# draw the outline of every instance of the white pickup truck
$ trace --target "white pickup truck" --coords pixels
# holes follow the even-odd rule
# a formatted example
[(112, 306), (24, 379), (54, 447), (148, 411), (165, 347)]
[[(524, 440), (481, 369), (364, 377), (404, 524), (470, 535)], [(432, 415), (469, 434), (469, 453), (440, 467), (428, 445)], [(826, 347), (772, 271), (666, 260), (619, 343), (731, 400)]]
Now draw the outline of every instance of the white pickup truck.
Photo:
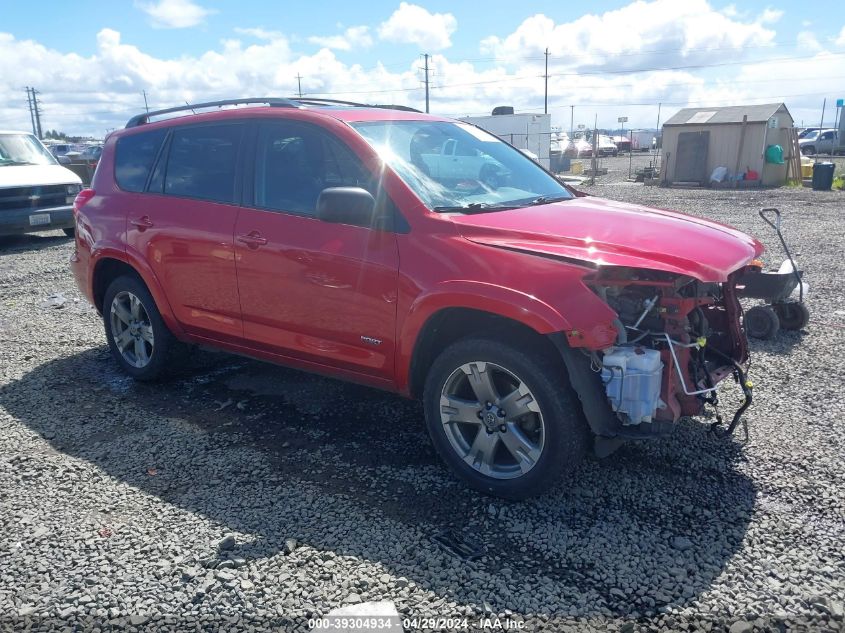
[(483, 179), (488, 175), (482, 172), (489, 171), (493, 175), (504, 169), (502, 165), (490, 156), (479, 151), (463, 146), (455, 139), (448, 139), (442, 145), (439, 153), (422, 153), (421, 158), (430, 171), (432, 177), (438, 179)]

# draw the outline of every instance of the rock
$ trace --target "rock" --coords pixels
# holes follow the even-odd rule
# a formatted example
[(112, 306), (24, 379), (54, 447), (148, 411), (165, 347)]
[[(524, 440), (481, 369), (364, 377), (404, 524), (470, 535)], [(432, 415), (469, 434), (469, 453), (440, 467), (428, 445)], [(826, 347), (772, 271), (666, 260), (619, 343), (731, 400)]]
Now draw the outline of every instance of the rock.
[(285, 540), (285, 551), (288, 555), (298, 548), (298, 541), (294, 538), (289, 538)]
[(220, 570), (215, 573), (215, 578), (219, 581), (224, 582), (228, 582), (234, 580), (237, 576), (235, 574), (229, 571), (225, 570)]
[(729, 633), (748, 633), (752, 631), (754, 627), (752, 623), (745, 620), (740, 620), (735, 622), (731, 625), (729, 629)]
[(227, 534), (224, 538), (219, 541), (217, 546), (219, 550), (224, 551), (229, 551), (234, 549), (237, 543), (235, 535), (231, 534)]
[(129, 623), (134, 626), (138, 626), (147, 622), (149, 618), (147, 616), (139, 614), (134, 614), (129, 616)]
[(343, 602), (346, 604), (358, 604), (363, 602), (361, 596), (355, 593), (352, 593), (344, 598)]
[(688, 538), (681, 536), (676, 536), (671, 539), (671, 546), (676, 549), (681, 551), (685, 551), (693, 547), (693, 543)]

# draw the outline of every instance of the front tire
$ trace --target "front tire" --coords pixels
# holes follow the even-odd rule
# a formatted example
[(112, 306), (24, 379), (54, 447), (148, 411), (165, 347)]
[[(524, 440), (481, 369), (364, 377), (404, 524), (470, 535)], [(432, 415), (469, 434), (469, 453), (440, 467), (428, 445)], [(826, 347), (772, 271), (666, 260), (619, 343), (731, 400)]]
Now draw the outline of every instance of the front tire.
[(158, 379), (174, 367), (174, 357), (181, 346), (166, 326), (151, 294), (141, 280), (133, 276), (120, 276), (111, 282), (104, 295), (103, 308), (103, 318), (106, 336), (112, 355), (123, 371), (139, 381), (152, 381)]
[(436, 450), (455, 475), (475, 490), (503, 498), (517, 500), (540, 494), (555, 484), (564, 473), (573, 470), (585, 456), (589, 442), (589, 431), (581, 410), (565, 381), (565, 371), (561, 362), (552, 355), (527, 350), (489, 339), (471, 338), (459, 341), (446, 349), (434, 362), (428, 374), (423, 395), (427, 428)]

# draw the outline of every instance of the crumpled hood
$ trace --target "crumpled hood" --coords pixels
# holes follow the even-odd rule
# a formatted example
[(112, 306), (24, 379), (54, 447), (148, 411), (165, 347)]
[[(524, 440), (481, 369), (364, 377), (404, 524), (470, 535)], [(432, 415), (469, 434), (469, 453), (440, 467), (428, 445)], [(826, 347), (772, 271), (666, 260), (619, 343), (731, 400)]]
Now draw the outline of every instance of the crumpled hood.
[(595, 265), (626, 266), (666, 271), (691, 276), (703, 282), (723, 282), (728, 275), (763, 252), (763, 247), (756, 239), (726, 225), (679, 213), (592, 197), (583, 197), (561, 202), (512, 210), (451, 217), (464, 238), (481, 244), (572, 260), (579, 260)]
[(0, 166), (0, 188), (64, 184), (81, 184), (80, 176), (58, 164), (51, 165), (10, 165)]

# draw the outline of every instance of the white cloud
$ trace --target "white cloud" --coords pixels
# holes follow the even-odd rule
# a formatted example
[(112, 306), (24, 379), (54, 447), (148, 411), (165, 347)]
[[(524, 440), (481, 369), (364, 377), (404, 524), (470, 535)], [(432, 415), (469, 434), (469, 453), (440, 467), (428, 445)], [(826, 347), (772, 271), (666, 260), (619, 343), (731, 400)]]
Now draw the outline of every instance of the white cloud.
[(843, 26), (840, 32), (838, 37), (835, 42), (837, 46), (845, 46), (845, 26)]
[(355, 26), (345, 29), (342, 35), (326, 36), (313, 36), (308, 38), (309, 42), (328, 48), (348, 51), (363, 48), (368, 48), (373, 44), (373, 40), (369, 33), (369, 26)]
[(588, 14), (570, 22), (557, 24), (550, 18), (542, 14), (535, 15), (522, 22), (515, 31), (503, 38), (492, 36), (482, 40), (482, 51), (499, 57), (520, 59), (529, 56), (541, 55), (547, 46), (558, 63), (579, 67), (599, 65), (612, 68), (627, 68), (654, 65), (664, 65), (681, 57), (687, 64), (692, 59), (704, 62), (713, 61), (713, 54), (705, 49), (719, 49), (719, 56), (726, 57), (725, 49), (739, 51), (750, 46), (765, 46), (773, 43), (776, 31), (766, 28), (762, 23), (776, 19), (775, 11), (766, 11), (755, 21), (746, 22), (714, 9), (707, 0), (657, 0), (651, 1), (637, 0), (621, 8), (598, 15)]
[(796, 37), (796, 41), (800, 49), (804, 49), (816, 52), (823, 50), (823, 47), (818, 40), (812, 31), (800, 31)]
[[(636, 0), (626, 8), (558, 24), (542, 14), (513, 25), (500, 37), (488, 38), (486, 46), (502, 60), (464, 61), (436, 52), (430, 62), (434, 69), (431, 91), (432, 112), (448, 115), (489, 113), (494, 105), (513, 105), (519, 111), (543, 111), (543, 49), (551, 47), (549, 101), (553, 124), (569, 127), (570, 104), (575, 104), (575, 123), (592, 124), (597, 114), (599, 126), (615, 125), (617, 116), (629, 116), (627, 127), (654, 126), (658, 102), (662, 102), (662, 120), (684, 105), (722, 105), (784, 100), (797, 121), (819, 119), (822, 97), (831, 98), (831, 78), (841, 75), (842, 48), (833, 53), (814, 49), (809, 36), (798, 36), (799, 52), (765, 51), (774, 40), (774, 28), (761, 25), (758, 15), (732, 19), (700, 0), (684, 3)], [(258, 27), (234, 29), (243, 40), (228, 39), (201, 53), (166, 57), (128, 42), (115, 30), (103, 29), (97, 34), (95, 51), (89, 56), (61, 52), (38, 42), (0, 33), (0, 118), (6, 127), (29, 128), (29, 115), (22, 86), (35, 86), (42, 94), (44, 126), (72, 133), (102, 135), (107, 128), (119, 127), (144, 108), (141, 90), (146, 90), (151, 108), (163, 108), (181, 103), (257, 95), (294, 95), (299, 73), (304, 94), (373, 103), (393, 103), (422, 108), (424, 100), (417, 50), (409, 48), (399, 57), (388, 47), (390, 58), (372, 68), (341, 61), (328, 45), (308, 55), (295, 50), (305, 39)], [(372, 29), (337, 27), (345, 43), (374, 37)], [(712, 69), (642, 70), (638, 69), (729, 63)], [(756, 58), (814, 55), (812, 59), (759, 63)], [(819, 41), (831, 50), (837, 35)], [(845, 32), (838, 34), (845, 46)]]
[(157, 28), (184, 28), (196, 26), (202, 23), (206, 17), (215, 11), (203, 7), (192, 0), (159, 0), (147, 1), (135, 0), (135, 6), (145, 12), (151, 19), (152, 25)]
[(451, 36), (457, 28), (457, 20), (451, 13), (431, 13), (421, 6), (401, 1), (399, 8), (384, 22), (378, 28), (379, 37), (383, 40), (394, 42), (416, 44), (427, 51), (442, 50), (452, 45)]
[(279, 32), (265, 29), (261, 27), (255, 27), (247, 28), (237, 27), (233, 30), (239, 34), (261, 40), (266, 40), (270, 41), (282, 38), (284, 36)]

